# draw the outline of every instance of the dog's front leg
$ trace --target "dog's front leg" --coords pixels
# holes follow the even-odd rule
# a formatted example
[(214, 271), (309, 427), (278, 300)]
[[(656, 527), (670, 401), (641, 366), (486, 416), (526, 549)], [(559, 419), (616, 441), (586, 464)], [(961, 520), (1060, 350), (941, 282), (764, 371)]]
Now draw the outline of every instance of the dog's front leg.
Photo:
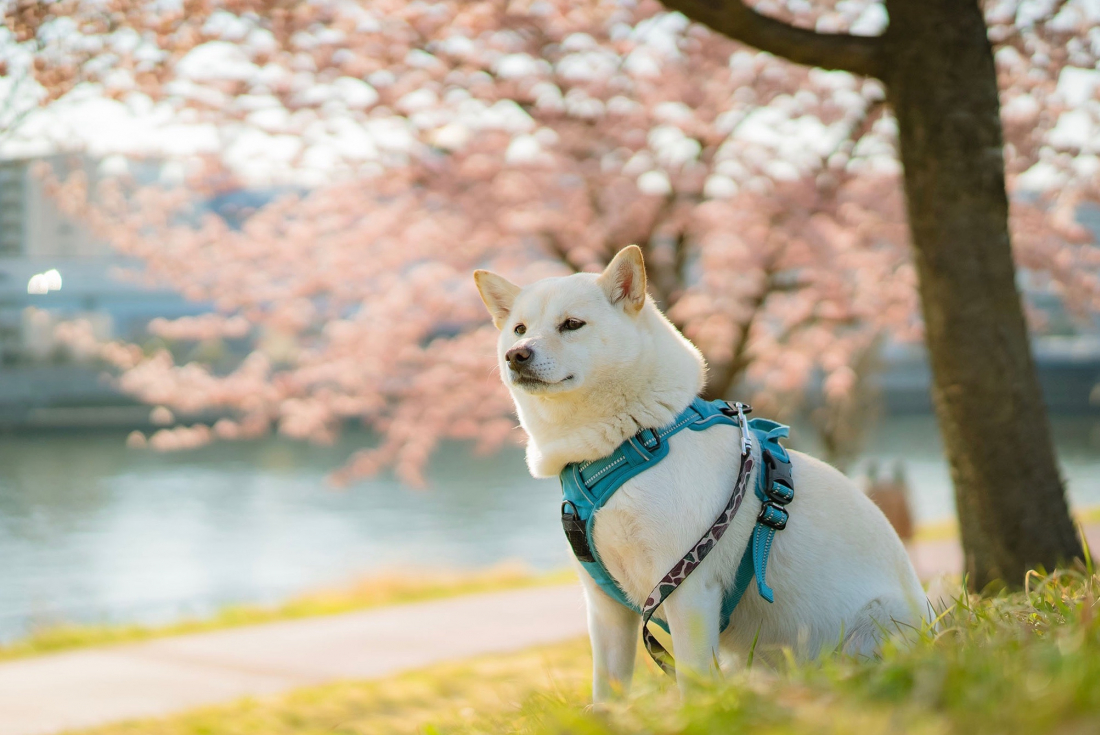
[(686, 693), (693, 683), (715, 676), (719, 671), (718, 665), (719, 621), (721, 610), (723, 591), (720, 585), (699, 575), (699, 577), (690, 577), (668, 598), (664, 604), (672, 638), (677, 672), (677, 682), (682, 693)]
[(587, 602), (588, 622), (593, 658), (593, 702), (598, 705), (619, 696), (625, 696), (629, 691), (635, 663), (635, 656), (640, 638), (640, 615), (612, 599), (597, 586), (586, 573), (581, 572)]

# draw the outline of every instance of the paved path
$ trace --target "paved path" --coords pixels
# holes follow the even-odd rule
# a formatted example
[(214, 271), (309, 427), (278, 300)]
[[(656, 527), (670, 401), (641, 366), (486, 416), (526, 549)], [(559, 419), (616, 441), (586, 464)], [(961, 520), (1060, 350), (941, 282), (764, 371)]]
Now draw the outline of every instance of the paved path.
[(574, 584), (526, 589), (381, 608), (342, 615), (277, 623), (22, 659), (0, 664), (0, 735), (40, 735), (132, 718), (156, 716), (248, 696), (272, 695), (303, 686), (341, 679), (374, 679), (441, 661), (461, 659), (484, 653), (504, 652), (583, 635), (586, 621), (579, 585)]
[[(475, 595), (339, 615), (276, 623), (28, 658), (0, 664), (0, 735), (44, 735), (121, 720), (163, 715), (247, 696), (273, 695), (303, 686), (341, 679), (374, 679), (435, 663), (489, 653), (510, 651), (583, 635), (586, 622), (579, 585), (575, 584)], [(909, 550), (919, 573), (925, 581), (942, 572), (960, 570), (962, 558), (957, 540), (917, 543)], [(1100, 525), (1087, 528), (1092, 549), (1100, 549)]]
[[(938, 540), (931, 540), (909, 545), (910, 556), (921, 579), (926, 582), (943, 573), (959, 573), (963, 568), (963, 556), (959, 541), (953, 538)], [(1100, 524), (1090, 524), (1082, 528), (1094, 558), (1100, 549)]]

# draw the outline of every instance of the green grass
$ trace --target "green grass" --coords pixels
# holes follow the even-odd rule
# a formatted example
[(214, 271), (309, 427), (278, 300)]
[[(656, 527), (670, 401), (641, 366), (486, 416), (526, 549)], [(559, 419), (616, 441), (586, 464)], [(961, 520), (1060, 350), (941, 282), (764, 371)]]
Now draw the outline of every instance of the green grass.
[(227, 607), (209, 617), (182, 620), (164, 626), (44, 624), (26, 637), (0, 647), (0, 660), (93, 646), (132, 642), (155, 638), (285, 620), (337, 614), (386, 605), (421, 601), (459, 595), (565, 582), (576, 578), (570, 570), (537, 575), (517, 564), (503, 564), (485, 570), (474, 572), (428, 572), (416, 569), (367, 578), (349, 586), (309, 593), (275, 606), (241, 605)]
[(830, 655), (818, 662), (743, 669), (699, 690), (681, 705), (675, 687), (641, 656), (632, 698), (598, 713), (587, 709), (590, 659), (585, 641), (437, 666), (381, 681), (313, 687), (271, 700), (245, 701), (161, 720), (130, 723), (96, 730), (97, 735), (317, 735), (324, 733), (376, 735), (500, 735), (692, 735), (742, 733), (776, 735), (845, 734), (872, 735), (1012, 735), (1096, 733), (1100, 725), (1100, 579), (1083, 570), (1031, 578), (1029, 591), (966, 598), (942, 617), (935, 631), (927, 629), (908, 645), (889, 643), (880, 658), (868, 661)]

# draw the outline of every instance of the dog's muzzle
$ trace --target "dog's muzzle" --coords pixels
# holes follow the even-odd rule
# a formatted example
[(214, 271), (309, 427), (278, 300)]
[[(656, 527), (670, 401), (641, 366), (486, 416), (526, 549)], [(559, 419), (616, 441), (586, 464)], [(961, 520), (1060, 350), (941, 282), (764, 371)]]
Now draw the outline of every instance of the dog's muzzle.
[(527, 372), (534, 359), (534, 352), (529, 346), (521, 345), (512, 348), (506, 353), (505, 358), (508, 363), (510, 370), (517, 373), (523, 373)]

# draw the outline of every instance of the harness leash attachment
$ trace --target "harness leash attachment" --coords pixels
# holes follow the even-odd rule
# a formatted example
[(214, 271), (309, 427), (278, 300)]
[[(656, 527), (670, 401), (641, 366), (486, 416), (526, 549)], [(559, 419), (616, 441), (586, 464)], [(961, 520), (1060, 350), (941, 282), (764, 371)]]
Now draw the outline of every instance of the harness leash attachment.
[[(563, 487), (562, 528), (578, 561), (604, 592), (621, 604), (642, 614), (642, 639), (653, 660), (669, 675), (675, 672), (673, 657), (649, 631), (648, 623), (662, 603), (698, 566), (726, 532), (743, 500), (754, 464), (752, 449), (754, 439), (760, 445), (763, 466), (753, 490), (762, 503), (754, 528), (731, 587), (723, 598), (720, 625), (722, 632), (728, 625), (730, 616), (755, 576), (760, 596), (772, 603), (775, 595), (765, 581), (767, 561), (776, 532), (785, 528), (790, 515), (786, 507), (794, 498), (794, 486), (789, 456), (777, 439), (788, 436), (788, 427), (765, 419), (746, 420), (745, 415), (753, 410), (746, 404), (721, 401), (707, 402), (697, 397), (671, 424), (660, 429), (645, 429), (622, 444), (613, 454), (599, 460), (569, 465), (558, 475)], [(699, 432), (719, 424), (737, 425), (740, 430), (740, 466), (732, 494), (721, 514), (684, 557), (662, 578), (640, 609), (632, 603), (605, 567), (591, 541), (595, 514), (623, 483), (663, 459), (669, 452), (668, 438), (686, 428)], [(668, 632), (666, 621), (654, 621)]]
[(738, 402), (730, 403), (725, 400), (726, 408), (720, 410), (723, 414), (731, 416), (736, 416), (740, 434), (741, 456), (745, 457), (749, 455), (751, 451), (751, 440), (745, 416), (753, 411), (751, 405)]

